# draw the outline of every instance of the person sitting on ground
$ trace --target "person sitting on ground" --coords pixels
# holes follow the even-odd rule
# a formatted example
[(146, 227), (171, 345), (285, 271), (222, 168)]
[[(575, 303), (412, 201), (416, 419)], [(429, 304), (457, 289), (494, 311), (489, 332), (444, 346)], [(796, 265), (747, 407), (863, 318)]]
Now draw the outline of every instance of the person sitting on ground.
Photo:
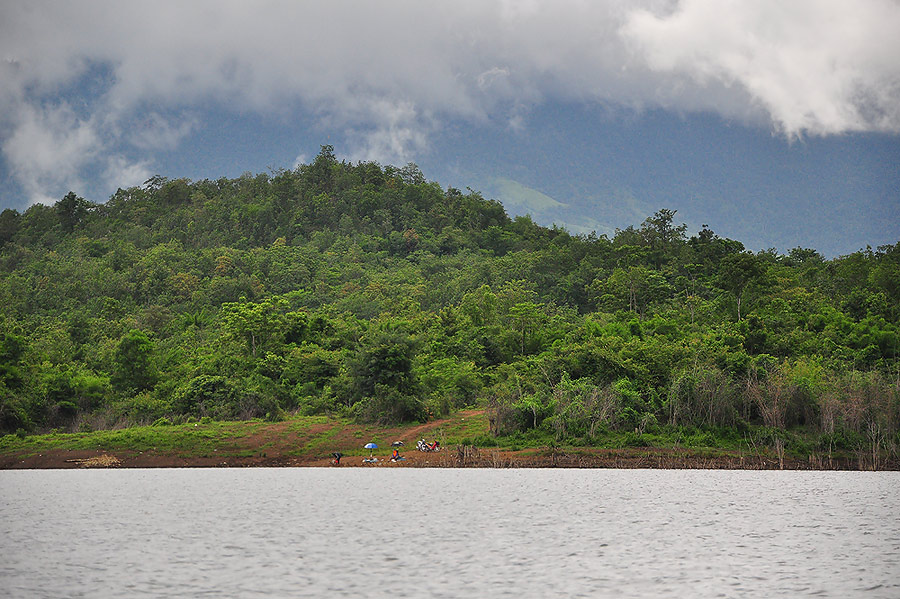
[(439, 441), (435, 440), (433, 444), (429, 447), (434, 451), (437, 451), (439, 448)]
[(396, 460), (400, 459), (399, 451), (398, 449), (394, 449), (392, 453), (392, 458), (391, 456), (392, 461), (396, 461)]

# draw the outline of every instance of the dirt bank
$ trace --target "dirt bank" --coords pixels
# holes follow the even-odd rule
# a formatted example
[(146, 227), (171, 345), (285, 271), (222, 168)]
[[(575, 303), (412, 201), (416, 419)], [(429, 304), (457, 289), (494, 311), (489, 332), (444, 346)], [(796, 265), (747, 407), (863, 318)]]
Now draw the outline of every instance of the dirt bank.
[[(114, 446), (108, 439), (94, 449), (67, 449), (64, 444), (33, 444), (27, 449), (0, 451), (0, 469), (151, 468), (214, 467), (333, 467), (331, 453), (337, 450), (345, 454), (339, 467), (393, 468), (452, 467), (485, 468), (623, 468), (848, 470), (871, 469), (871, 464), (861, 456), (834, 458), (815, 456), (801, 460), (760, 452), (728, 452), (716, 449), (627, 447), (618, 449), (580, 448), (540, 448), (515, 451), (454, 443), (458, 439), (474, 438), (487, 432), (487, 423), (483, 411), (470, 410), (424, 424), (398, 427), (375, 427), (325, 420), (305, 423), (295, 420), (273, 423), (231, 423), (218, 430), (215, 445), (190, 445), (191, 432), (204, 433), (203, 424), (174, 429), (162, 436), (183, 435), (183, 444), (176, 449), (163, 450), (152, 444), (139, 451), (133, 441)], [(415, 450), (416, 441), (422, 438), (443, 441), (443, 451), (426, 453)], [(375, 438), (381, 446), (372, 452), (377, 461), (369, 464), (363, 460), (370, 455), (361, 446)], [(403, 442), (401, 453), (405, 459), (399, 462), (390, 462), (391, 442)], [(900, 470), (900, 462), (878, 463), (878, 469)]]
[[(449, 468), (651, 468), (674, 469), (779, 469), (802, 470), (858, 470), (861, 464), (853, 459), (807, 460), (786, 459), (782, 462), (772, 457), (731, 454), (710, 455), (701, 451), (636, 448), (614, 449), (580, 449), (576, 451), (564, 451), (547, 449), (514, 451), (458, 446), (435, 453), (404, 451), (402, 461), (392, 462), (387, 454), (376, 454), (377, 462), (367, 464), (363, 455), (344, 456), (337, 467), (330, 456), (295, 456), (274, 454), (270, 451), (251, 456), (187, 457), (151, 452), (80, 450), (55, 450), (28, 456), (3, 456), (0, 460), (0, 469), (145, 468), (232, 467)], [(882, 469), (898, 469), (896, 464), (883, 464)]]

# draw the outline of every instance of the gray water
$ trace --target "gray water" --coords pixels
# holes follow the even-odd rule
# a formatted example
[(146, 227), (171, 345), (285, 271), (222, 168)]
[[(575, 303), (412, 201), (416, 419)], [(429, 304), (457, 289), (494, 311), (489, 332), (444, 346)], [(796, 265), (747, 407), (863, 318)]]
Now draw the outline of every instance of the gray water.
[(0, 471), (0, 596), (13, 597), (450, 597), (900, 597), (900, 473), (602, 470), (504, 470), (342, 469), (240, 469)]

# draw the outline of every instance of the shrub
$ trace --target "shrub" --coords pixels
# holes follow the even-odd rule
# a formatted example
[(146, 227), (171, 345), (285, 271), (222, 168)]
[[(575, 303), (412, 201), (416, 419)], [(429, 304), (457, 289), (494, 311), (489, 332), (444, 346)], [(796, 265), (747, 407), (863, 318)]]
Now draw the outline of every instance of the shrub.
[(651, 445), (649, 441), (641, 434), (633, 432), (629, 432), (624, 435), (622, 442), (623, 447), (650, 447)]
[(381, 385), (376, 385), (374, 396), (367, 397), (354, 404), (352, 411), (356, 419), (362, 422), (381, 424), (394, 424), (419, 421), (424, 422), (427, 418), (426, 408), (423, 402), (416, 397), (400, 393), (396, 388)]
[(176, 390), (174, 401), (174, 407), (177, 412), (202, 417), (206, 416), (221, 419), (226, 419), (235, 415), (237, 411), (236, 400), (237, 393), (230, 381), (224, 377), (220, 376), (201, 375), (191, 379), (188, 383)]
[(151, 423), (169, 414), (172, 408), (171, 402), (155, 397), (152, 393), (144, 392), (131, 397), (121, 399), (110, 406), (108, 414), (113, 421), (122, 420), (132, 425)]

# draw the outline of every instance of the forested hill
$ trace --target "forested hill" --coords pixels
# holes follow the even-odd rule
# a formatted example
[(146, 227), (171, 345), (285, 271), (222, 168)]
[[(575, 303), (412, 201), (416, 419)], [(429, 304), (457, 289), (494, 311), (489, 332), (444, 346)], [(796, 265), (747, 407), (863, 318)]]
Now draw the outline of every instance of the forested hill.
[(900, 406), (900, 243), (826, 261), (815, 250), (753, 253), (705, 228), (691, 236), (668, 209), (607, 239), (536, 226), (528, 217), (510, 219), (498, 202), (426, 181), (414, 164), (401, 168), (339, 162), (327, 145), (313, 162), (290, 171), (200, 182), (154, 178), (141, 187), (117, 191), (105, 204), (93, 204), (71, 193), (52, 206), (34, 205), (23, 213), (5, 209), (0, 216), (0, 423), (1, 431), (80, 430), (189, 418), (278, 418), (290, 412), (347, 414), (364, 421), (421, 420), (462, 406), (481, 405), (488, 408), (494, 433), (538, 430), (562, 440), (588, 443), (606, 431), (683, 427), (814, 431), (833, 443), (865, 439), (896, 445)]

